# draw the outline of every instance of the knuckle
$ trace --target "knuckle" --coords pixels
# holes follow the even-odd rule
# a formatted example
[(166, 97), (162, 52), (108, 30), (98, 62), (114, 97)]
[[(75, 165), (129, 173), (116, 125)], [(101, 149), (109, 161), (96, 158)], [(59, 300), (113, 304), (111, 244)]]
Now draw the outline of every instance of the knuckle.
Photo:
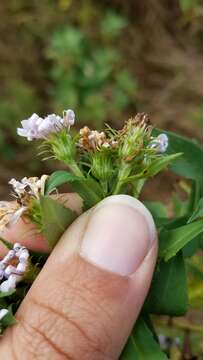
[[(19, 341), (25, 355), (25, 359), (48, 359), (61, 360), (63, 359), (76, 360), (81, 358), (85, 360), (109, 360), (110, 358), (105, 351), (109, 336), (105, 332), (105, 327), (102, 326), (101, 322), (97, 323), (93, 320), (93, 314), (96, 309), (83, 296), (77, 296), (77, 314), (73, 309), (66, 314), (62, 309), (42, 303), (33, 298), (29, 300), (29, 305), (32, 310), (32, 316), (19, 319), (18, 340), (14, 347), (19, 349)], [(93, 307), (90, 314), (90, 305)], [(75, 294), (76, 289), (73, 290)]]

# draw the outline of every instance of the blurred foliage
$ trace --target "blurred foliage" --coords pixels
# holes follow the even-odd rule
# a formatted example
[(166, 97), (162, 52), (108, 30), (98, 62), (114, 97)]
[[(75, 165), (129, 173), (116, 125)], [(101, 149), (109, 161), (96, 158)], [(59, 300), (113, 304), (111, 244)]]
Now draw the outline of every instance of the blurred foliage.
[[(112, 118), (119, 118), (124, 110), (129, 106), (133, 107), (136, 99), (137, 85), (136, 79), (126, 67), (125, 54), (119, 46), (122, 35), (128, 24), (127, 18), (118, 14), (115, 10), (107, 10), (102, 13), (100, 9), (95, 9), (90, 2), (81, 2), (80, 8), (75, 7), (71, 1), (64, 1), (54, 2), (47, 0), (41, 3), (36, 1), (28, 2), (24, 0), (12, 0), (8, 3), (0, 3), (0, 11), (4, 18), (4, 24), (0, 24), (0, 28), (2, 36), (2, 48), (0, 48), (0, 73), (2, 86), (0, 92), (0, 147), (2, 158), (14, 160), (16, 154), (16, 150), (21, 148), (22, 141), (16, 135), (16, 128), (20, 121), (29, 116), (34, 112), (38, 112), (43, 115), (52, 112), (62, 113), (64, 109), (73, 107), (81, 124), (96, 122), (99, 127)], [(92, 28), (96, 27), (96, 31)]]
[(76, 112), (83, 123), (93, 121), (97, 123), (100, 127), (109, 119), (118, 117), (127, 107), (135, 101), (135, 96), (137, 88), (137, 84), (131, 73), (124, 67), (124, 55), (117, 47), (118, 38), (121, 34), (122, 30), (126, 27), (127, 21), (122, 17), (112, 12), (107, 12), (98, 25), (98, 33), (93, 38), (91, 33), (85, 32), (73, 26), (68, 26), (54, 33), (47, 51), (48, 58), (52, 60), (51, 75), (53, 82), (52, 88), (50, 94), (53, 99), (52, 105), (60, 114), (67, 106), (77, 110)]

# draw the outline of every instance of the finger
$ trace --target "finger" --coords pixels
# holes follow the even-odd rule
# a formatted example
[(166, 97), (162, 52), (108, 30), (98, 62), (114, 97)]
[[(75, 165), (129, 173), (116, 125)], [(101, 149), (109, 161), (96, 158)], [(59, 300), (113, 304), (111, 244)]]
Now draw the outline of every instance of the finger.
[(7, 331), (1, 343), (0, 353), (7, 356), (11, 352), (23, 354), (20, 359), (66, 359), (101, 360), (118, 359), (124, 345), (142, 306), (150, 284), (157, 254), (157, 246), (156, 233), (153, 220), (147, 209), (137, 200), (125, 195), (120, 195), (107, 198), (94, 208), (78, 218), (65, 233), (48, 260), (45, 266), (23, 302), (17, 314), (19, 321), (17, 325)]
[[(19, 242), (23, 245), (32, 250), (37, 251), (45, 252), (49, 251), (47, 243), (42, 234), (40, 234), (35, 225), (24, 219), (19, 219), (15, 225), (5, 228), (1, 234), (4, 239), (12, 243)], [(75, 193), (70, 193), (66, 194), (63, 194), (51, 196), (58, 201), (62, 203), (67, 207), (76, 212), (80, 214), (82, 210), (82, 201), (80, 197)], [(0, 242), (0, 256), (4, 256), (7, 251), (6, 247)]]

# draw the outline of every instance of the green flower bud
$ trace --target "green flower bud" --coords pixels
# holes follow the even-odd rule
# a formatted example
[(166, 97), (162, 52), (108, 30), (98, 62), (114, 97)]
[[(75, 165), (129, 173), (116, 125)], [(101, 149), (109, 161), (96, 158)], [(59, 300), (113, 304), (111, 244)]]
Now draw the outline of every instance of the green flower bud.
[(111, 154), (110, 155), (109, 151), (98, 151), (92, 154), (92, 162), (91, 171), (93, 175), (94, 176), (99, 180), (104, 181), (108, 181), (111, 177), (113, 173), (113, 166)]
[(52, 152), (55, 158), (66, 163), (67, 165), (67, 163), (71, 164), (74, 161), (76, 153), (76, 149), (75, 142), (71, 136), (70, 134), (63, 130), (59, 133), (52, 135), (48, 141), (49, 144)]
[(120, 141), (119, 154), (120, 158), (125, 161), (130, 162), (144, 150), (150, 139), (151, 129), (148, 125), (149, 120), (147, 114), (142, 113), (137, 115), (134, 119), (129, 119), (124, 128), (120, 133)]

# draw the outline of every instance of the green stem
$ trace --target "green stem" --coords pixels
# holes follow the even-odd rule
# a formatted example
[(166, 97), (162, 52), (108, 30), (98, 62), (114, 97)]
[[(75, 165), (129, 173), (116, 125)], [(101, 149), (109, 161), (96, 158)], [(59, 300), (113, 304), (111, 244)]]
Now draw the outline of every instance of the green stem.
[(105, 181), (102, 181), (100, 182), (103, 190), (104, 196), (106, 196), (108, 192), (108, 182), (104, 180)]
[(136, 182), (133, 184), (133, 196), (136, 198), (138, 198), (140, 194), (145, 183), (146, 179), (142, 178), (143, 179), (140, 179)]
[(114, 195), (116, 195), (120, 193), (122, 193), (122, 189), (126, 179), (129, 175), (131, 171), (131, 165), (126, 163), (123, 163), (119, 171), (117, 181), (115, 188), (113, 192)]
[(95, 191), (90, 184), (86, 182), (86, 178), (80, 169), (76, 162), (72, 162), (71, 164), (67, 163), (68, 167), (72, 173), (76, 176), (82, 180), (80, 181), (79, 182), (79, 187), (77, 184), (76, 191), (85, 201), (85, 197), (88, 198), (88, 203), (92, 205), (90, 206), (93, 206), (102, 200), (102, 196), (101, 198)]
[(76, 162), (74, 162), (70, 164), (69, 163), (65, 164), (68, 165), (69, 168), (74, 175), (81, 178), (81, 177), (84, 178), (84, 175), (80, 169)]

